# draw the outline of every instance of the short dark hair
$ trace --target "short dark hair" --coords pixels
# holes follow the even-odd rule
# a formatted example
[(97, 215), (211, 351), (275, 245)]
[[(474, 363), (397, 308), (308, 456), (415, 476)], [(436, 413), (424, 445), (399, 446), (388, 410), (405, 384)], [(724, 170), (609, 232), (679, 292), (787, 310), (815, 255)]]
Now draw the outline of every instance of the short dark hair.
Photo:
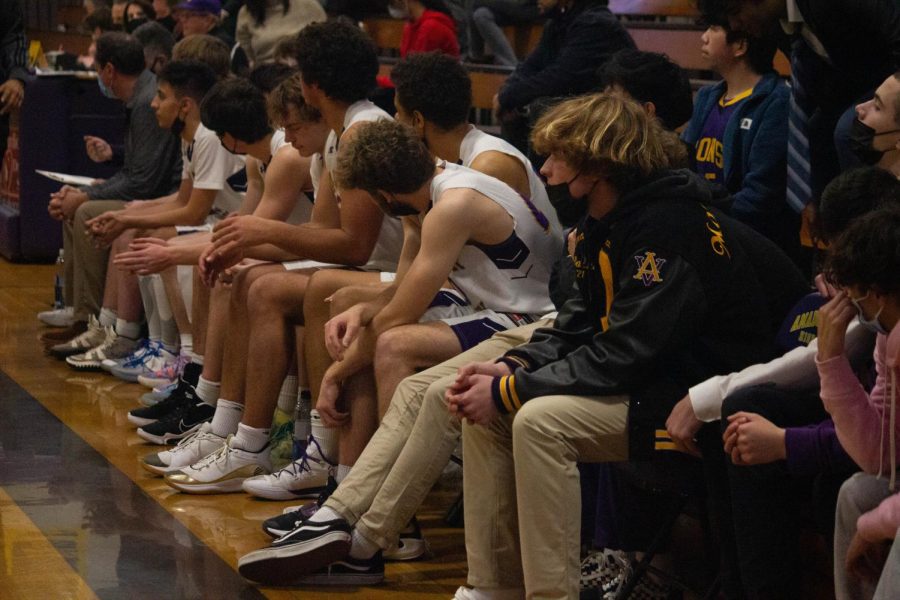
[(100, 68), (111, 63), (117, 71), (125, 75), (134, 76), (139, 75), (145, 68), (145, 60), (142, 46), (138, 40), (131, 35), (120, 32), (106, 32), (99, 37), (96, 44), (96, 60)]
[(237, 139), (246, 143), (255, 143), (271, 133), (272, 129), (267, 117), (265, 97), (262, 92), (246, 79), (236, 78), (223, 80), (214, 85), (201, 103), (201, 120), (205, 126), (220, 136), (226, 133)]
[(467, 121), (472, 101), (471, 81), (465, 69), (457, 60), (439, 52), (415, 53), (399, 62), (391, 72), (391, 79), (396, 88), (397, 99), (406, 111), (419, 111), (425, 119), (445, 130), (449, 130)]
[(368, 94), (375, 86), (375, 79), (379, 67), (374, 42), (357, 27), (340, 21), (331, 21), (323, 23), (314, 23), (306, 26), (299, 32), (295, 49), (298, 66), (305, 83), (318, 85), (328, 97), (338, 101), (352, 103), (366, 98)]
[(433, 157), (423, 142), (410, 127), (389, 119), (360, 123), (355, 130), (356, 134), (350, 142), (342, 146), (334, 173), (335, 183), (339, 189), (359, 189), (373, 194), (380, 190), (397, 194), (411, 193), (422, 187), (435, 172), (435, 163)]
[(864, 215), (851, 224), (837, 239), (829, 251), (825, 271), (827, 279), (841, 287), (856, 287), (863, 291), (873, 290), (878, 293), (893, 295), (900, 293), (900, 279), (897, 275), (900, 270), (900, 208), (893, 206), (882, 208)]
[(693, 95), (689, 79), (685, 70), (676, 64), (663, 54), (632, 49), (624, 49), (614, 54), (598, 71), (602, 89), (611, 86), (619, 86), (640, 103), (653, 102), (656, 114), (666, 128), (673, 130), (690, 119), (693, 108)]
[(746, 41), (747, 49), (745, 56), (747, 63), (756, 74), (763, 74), (773, 70), (773, 60), (778, 49), (777, 38), (773, 23), (769, 25), (764, 32), (757, 35), (751, 35), (747, 32), (732, 29), (728, 18), (736, 9), (725, 6), (734, 3), (739, 8), (740, 0), (700, 0), (698, 6), (701, 12), (701, 24), (707, 27), (711, 26), (720, 27), (725, 31), (727, 43), (732, 44), (742, 41)]
[(269, 94), (273, 90), (283, 81), (289, 78), (297, 72), (296, 69), (282, 63), (265, 63), (259, 65), (252, 69), (248, 75), (248, 79), (265, 94)]
[(900, 181), (890, 172), (875, 166), (867, 166), (848, 170), (835, 177), (824, 189), (817, 210), (813, 229), (818, 238), (825, 242), (829, 242), (837, 238), (855, 219), (880, 207), (889, 205), (900, 206)]
[(218, 78), (212, 69), (204, 63), (197, 61), (173, 61), (164, 66), (158, 76), (159, 81), (168, 83), (174, 89), (177, 96), (193, 98), (199, 105), (209, 91), (217, 82)]
[(155, 21), (151, 21), (141, 25), (134, 30), (132, 34), (143, 46), (144, 53), (148, 63), (154, 58), (161, 55), (171, 59), (172, 52), (175, 42), (173, 34), (167, 29), (159, 23)]

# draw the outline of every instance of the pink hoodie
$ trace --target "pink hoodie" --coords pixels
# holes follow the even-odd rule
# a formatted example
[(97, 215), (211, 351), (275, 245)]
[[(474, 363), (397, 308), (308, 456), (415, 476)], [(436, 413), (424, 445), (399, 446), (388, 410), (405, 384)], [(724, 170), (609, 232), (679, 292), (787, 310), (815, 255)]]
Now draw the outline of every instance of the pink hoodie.
[[(890, 487), (894, 489), (896, 467), (900, 453), (896, 441), (900, 436), (900, 415), (896, 414), (898, 367), (900, 343), (900, 326), (895, 326), (889, 336), (881, 334), (877, 336), (874, 354), (877, 377), (871, 394), (867, 394), (854, 374), (846, 357), (842, 355), (817, 363), (821, 384), (821, 397), (827, 411), (832, 415), (839, 441), (851, 457), (868, 473), (891, 476)], [(900, 525), (900, 495), (895, 494), (884, 500), (879, 507), (861, 516), (857, 524), (857, 529), (862, 537), (873, 542), (885, 539), (893, 539)]]

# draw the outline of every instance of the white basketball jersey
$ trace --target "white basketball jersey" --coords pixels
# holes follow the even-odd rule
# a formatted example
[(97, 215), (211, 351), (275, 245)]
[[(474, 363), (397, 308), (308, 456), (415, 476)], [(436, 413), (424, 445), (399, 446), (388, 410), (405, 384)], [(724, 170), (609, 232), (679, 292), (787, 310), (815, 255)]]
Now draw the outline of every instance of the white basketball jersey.
[(562, 251), (562, 232), (559, 224), (537, 209), (506, 184), (496, 179), (465, 167), (443, 163), (446, 169), (433, 179), (431, 185), (431, 199), (434, 204), (439, 203), (444, 193), (454, 188), (468, 188), (477, 191), (502, 206), (513, 219), (513, 232), (506, 241), (493, 245), (469, 243), (465, 245), (449, 278), (477, 310), (484, 308), (506, 313), (541, 314), (554, 309), (549, 297), (548, 284), (552, 268)]
[(459, 152), (461, 163), (464, 167), (469, 167), (481, 153), (492, 151), (503, 153), (513, 157), (520, 161), (527, 173), (529, 183), (530, 195), (529, 199), (537, 210), (543, 213), (554, 226), (561, 229), (556, 212), (549, 200), (545, 185), (534, 169), (528, 158), (515, 147), (507, 141), (479, 130), (473, 126), (461, 143)]
[[(367, 263), (362, 268), (372, 271), (396, 271), (403, 240), (402, 226), (399, 220), (385, 216), (382, 220), (379, 236)], [(362, 100), (351, 105), (346, 112), (344, 120), (344, 131), (357, 122), (391, 119), (390, 115), (368, 100)], [(324, 162), (330, 173), (333, 173), (337, 160), (337, 153), (339, 145), (339, 134), (332, 130), (326, 141)]]
[[(306, 223), (310, 220), (312, 212), (312, 200), (308, 194), (299, 189), (294, 206), (291, 212), (285, 221), (290, 224), (296, 225)], [(290, 145), (285, 139), (285, 135), (283, 129), (278, 128), (273, 134), (270, 143), (270, 157), (274, 157), (277, 152), (282, 148)], [(264, 181), (265, 175), (268, 164), (258, 161), (259, 172)], [(314, 181), (314, 191), (317, 182)]]

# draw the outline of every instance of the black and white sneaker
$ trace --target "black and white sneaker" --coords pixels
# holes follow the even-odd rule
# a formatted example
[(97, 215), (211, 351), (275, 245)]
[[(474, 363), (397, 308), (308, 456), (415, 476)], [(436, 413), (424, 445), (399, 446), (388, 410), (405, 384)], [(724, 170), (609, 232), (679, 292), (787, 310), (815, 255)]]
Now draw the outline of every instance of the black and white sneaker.
[(276, 516), (263, 521), (262, 530), (272, 537), (280, 537), (288, 533), (313, 516), (317, 511), (331, 495), (337, 487), (337, 482), (333, 477), (329, 477), (325, 489), (319, 496), (316, 501), (302, 505), (289, 507), (284, 510), (282, 514)]
[(384, 552), (384, 560), (389, 561), (408, 561), (415, 560), (425, 555), (428, 550), (428, 546), (417, 521), (415, 517), (413, 517), (402, 532), (400, 532), (397, 545), (390, 548)]
[(299, 578), (295, 583), (309, 585), (343, 585), (347, 586), (364, 585), (375, 585), (384, 581), (384, 561), (380, 551), (368, 559), (356, 559), (349, 556), (334, 562), (314, 573)]
[(194, 403), (184, 406), (167, 417), (138, 428), (137, 432), (139, 436), (148, 441), (156, 444), (163, 445), (178, 441), (198, 430), (202, 424), (211, 421), (216, 408), (199, 400)]
[(182, 410), (185, 406), (199, 402), (193, 385), (181, 379), (175, 390), (165, 399), (151, 406), (137, 408), (129, 411), (127, 418), (130, 422), (139, 427), (144, 427), (160, 420), (165, 419)]
[(238, 562), (238, 569), (241, 575), (251, 581), (266, 585), (286, 585), (296, 582), (303, 576), (312, 575), (338, 561), (345, 559), (349, 553), (351, 542), (351, 527), (344, 519), (337, 519), (320, 523), (305, 522), (285, 535), (273, 541), (270, 546), (250, 553), (240, 558)]

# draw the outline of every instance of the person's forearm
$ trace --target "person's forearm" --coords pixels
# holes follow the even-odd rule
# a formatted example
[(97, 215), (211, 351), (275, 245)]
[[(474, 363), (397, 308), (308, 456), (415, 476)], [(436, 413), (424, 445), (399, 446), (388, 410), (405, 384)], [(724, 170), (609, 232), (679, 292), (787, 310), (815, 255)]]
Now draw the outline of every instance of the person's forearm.
[(273, 221), (268, 234), (268, 242), (277, 247), (293, 255), (308, 259), (351, 266), (362, 266), (369, 258), (372, 248), (367, 248), (347, 232), (342, 229), (309, 227), (303, 225), (297, 226), (281, 222)]
[(201, 244), (183, 245), (170, 245), (168, 248), (171, 258), (173, 264), (178, 265), (192, 265), (196, 266), (203, 252), (207, 247), (209, 243), (199, 243)]
[(202, 224), (208, 211), (199, 210), (195, 207), (187, 206), (180, 206), (176, 208), (161, 205), (135, 215), (125, 212), (120, 219), (127, 228), (147, 229), (160, 227), (179, 226), (193, 226)]

